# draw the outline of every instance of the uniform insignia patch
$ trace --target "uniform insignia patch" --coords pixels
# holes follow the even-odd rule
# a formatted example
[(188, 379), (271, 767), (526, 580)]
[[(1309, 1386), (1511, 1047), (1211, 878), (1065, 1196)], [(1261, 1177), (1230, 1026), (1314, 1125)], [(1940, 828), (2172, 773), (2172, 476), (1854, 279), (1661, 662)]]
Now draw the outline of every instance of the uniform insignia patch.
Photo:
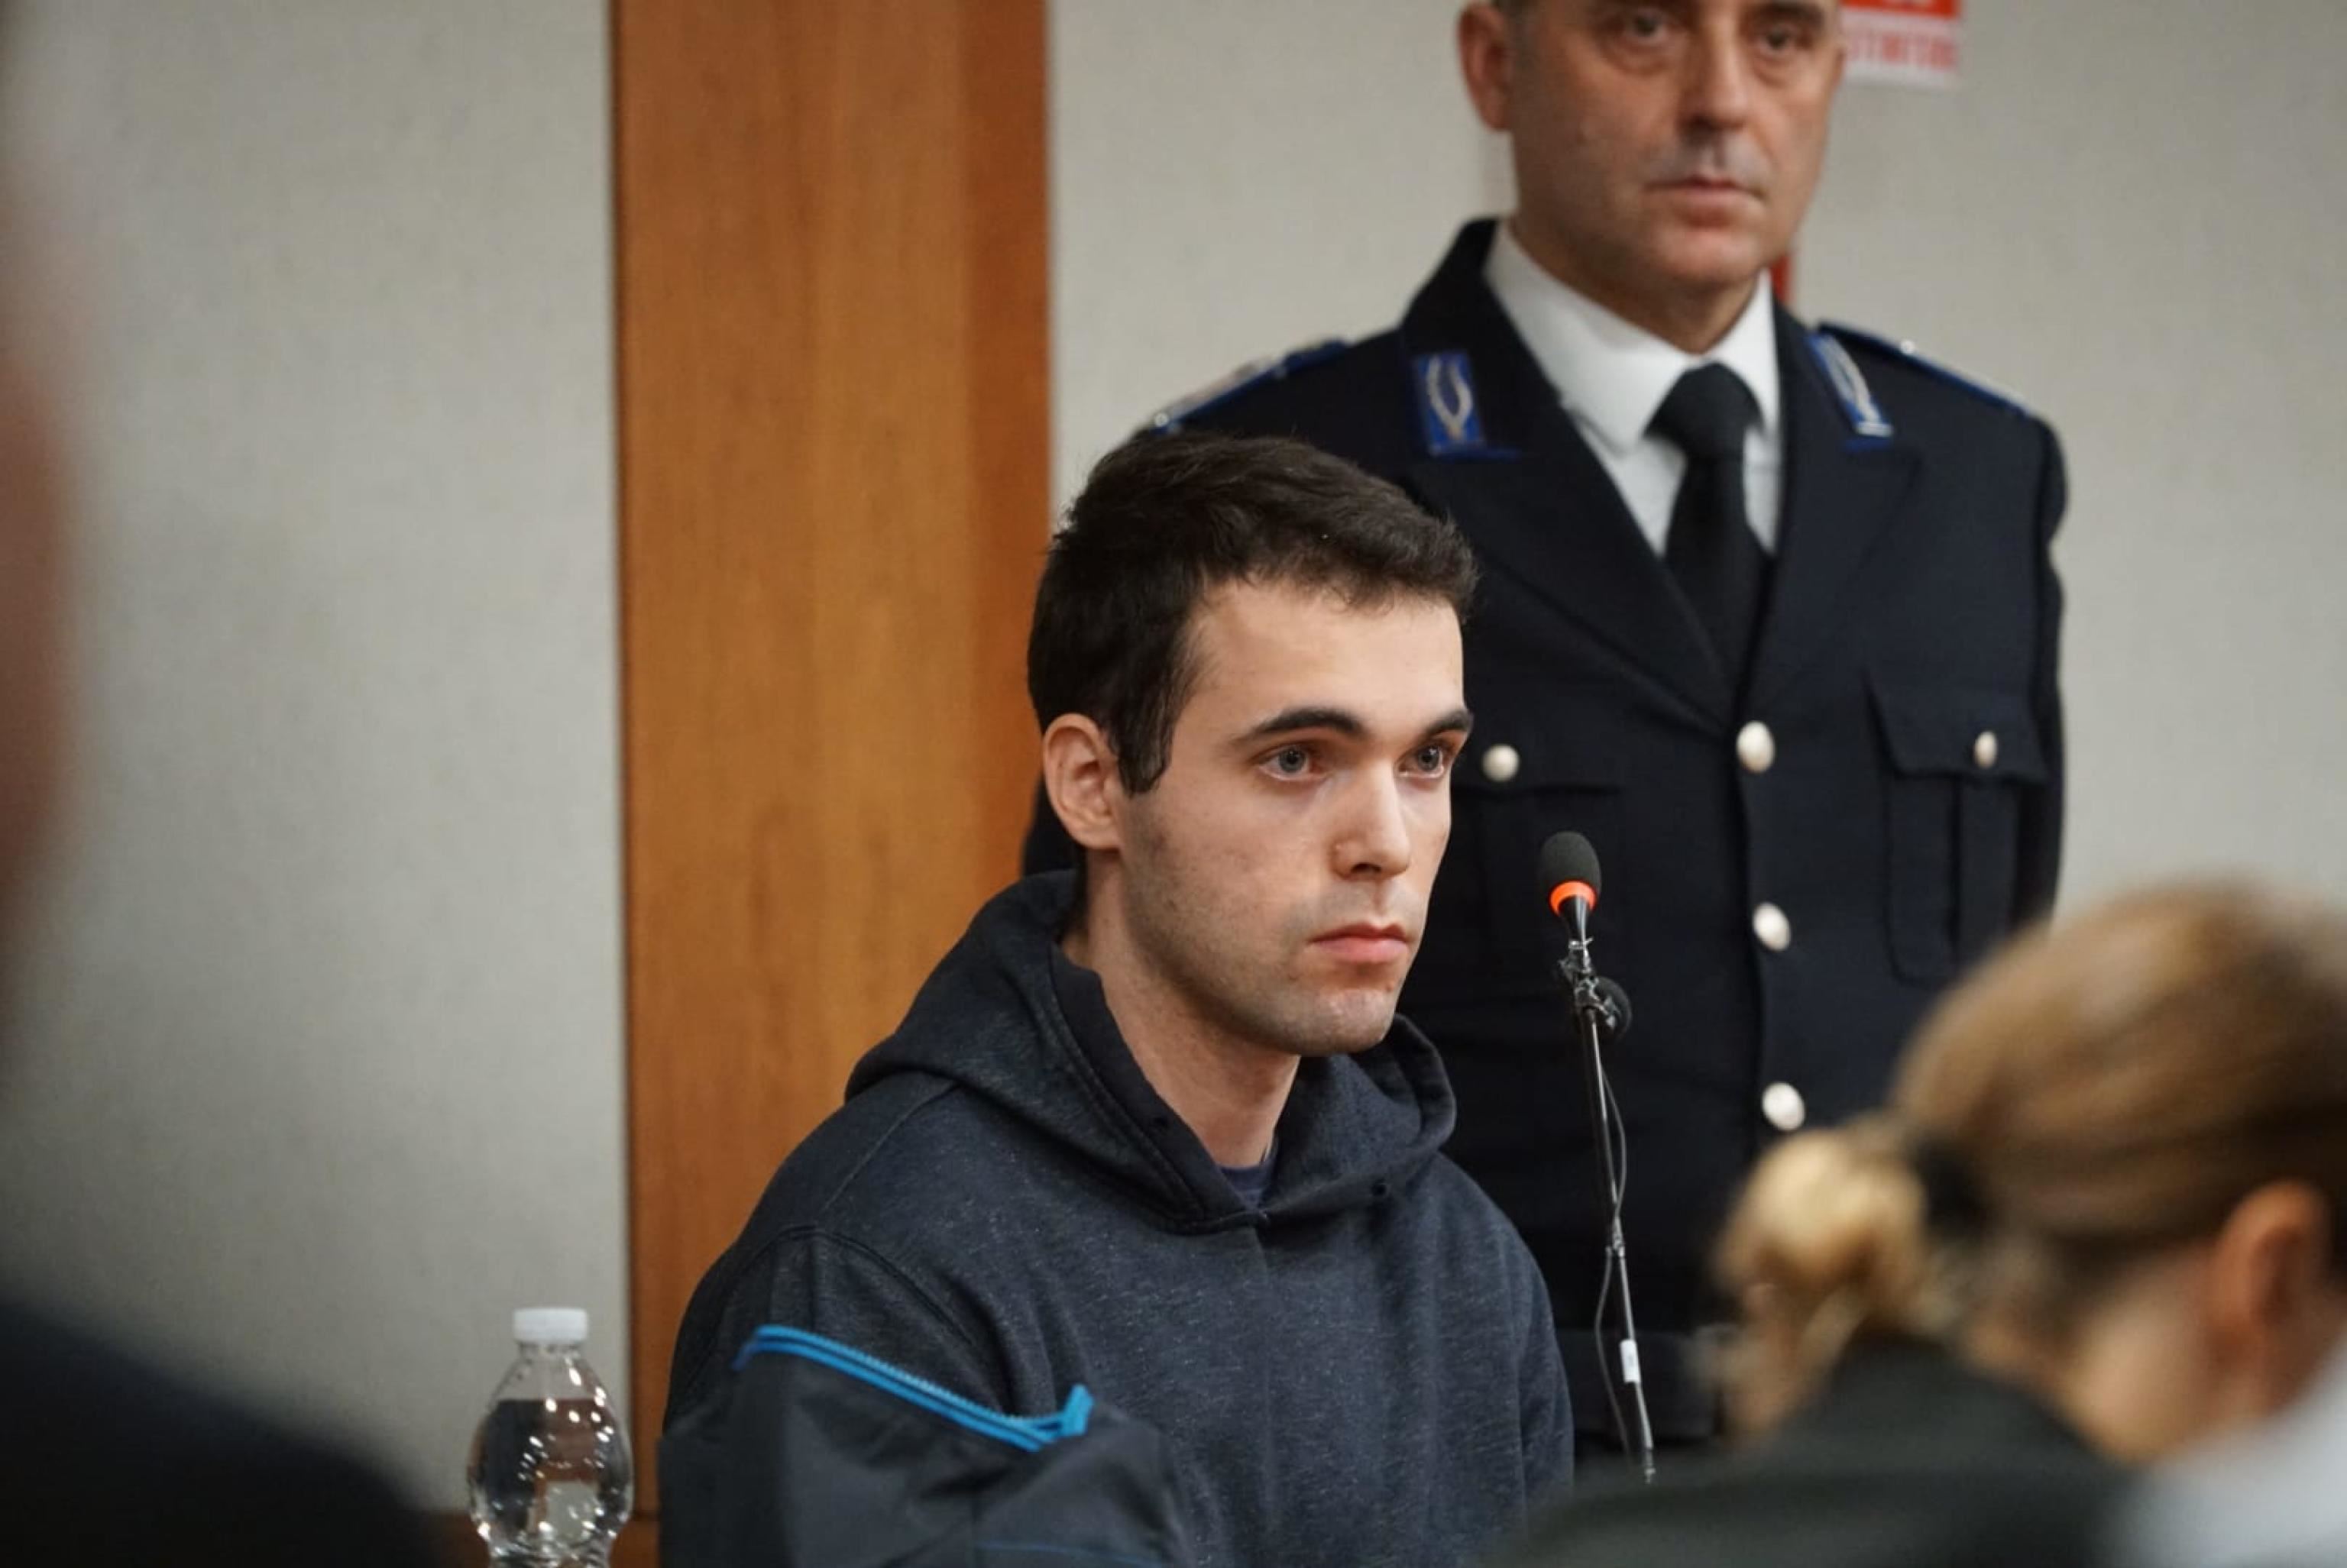
[(1411, 362), (1413, 392), (1419, 415), (1423, 442), (1430, 455), (1440, 457), (1482, 452), (1486, 444), (1469, 358), (1464, 352), (1450, 351), (1417, 356)]
[(1857, 440), (1870, 443), (1889, 441), (1895, 430), (1883, 413), (1857, 363), (1843, 344), (1824, 330), (1809, 333), (1809, 347), (1833, 389)]
[(1350, 346), (1348, 340), (1332, 337), (1274, 357), (1251, 361), (1152, 414), (1144, 428), (1151, 433), (1163, 433), (1180, 431), (1187, 422), (1264, 383), (1281, 380), (1301, 369), (1332, 357)]

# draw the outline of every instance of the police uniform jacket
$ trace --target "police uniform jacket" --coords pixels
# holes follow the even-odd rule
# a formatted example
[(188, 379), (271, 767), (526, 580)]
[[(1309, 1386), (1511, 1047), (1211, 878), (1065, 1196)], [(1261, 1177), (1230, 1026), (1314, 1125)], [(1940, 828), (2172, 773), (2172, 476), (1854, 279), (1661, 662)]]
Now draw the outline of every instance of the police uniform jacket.
[[(1298, 436), (1395, 483), (1462, 527), (1483, 567), (1465, 639), (1465, 685), (1474, 731), (1453, 779), (1453, 831), (1401, 1007), (1442, 1049), (1460, 1102), (1452, 1154), (1519, 1226), (1551, 1284), (1583, 1425), (1607, 1421), (1593, 1341), (1604, 1232), (1575, 1044), (1552, 964), (1560, 933), (1542, 900), (1535, 863), (1548, 834), (1577, 829), (1601, 855), (1604, 887), (1591, 926), (1598, 967), (1629, 992), (1635, 1024), (1608, 1060), (1627, 1135), (1626, 1234), (1649, 1400), (1663, 1439), (1701, 1437), (1712, 1425), (1688, 1334), (1723, 1313), (1706, 1297), (1706, 1249), (1728, 1200), (1765, 1142), (1798, 1125), (1839, 1120), (1881, 1101), (1896, 1052), (1924, 1008), (1959, 969), (2053, 894), (2061, 818), (2061, 724), (2055, 675), (2060, 599), (2047, 548), (2065, 498), (2060, 451), (2048, 426), (2011, 404), (1885, 343), (1777, 315), (1786, 462), (1779, 545), (1745, 690), (1732, 690), (1693, 611), (1483, 280), (1492, 223), (1469, 224), (1395, 331), (1296, 354), (1230, 390), (1158, 416), (1158, 425)], [(1067, 852), (1046, 811), (1029, 847), (1033, 865)]]

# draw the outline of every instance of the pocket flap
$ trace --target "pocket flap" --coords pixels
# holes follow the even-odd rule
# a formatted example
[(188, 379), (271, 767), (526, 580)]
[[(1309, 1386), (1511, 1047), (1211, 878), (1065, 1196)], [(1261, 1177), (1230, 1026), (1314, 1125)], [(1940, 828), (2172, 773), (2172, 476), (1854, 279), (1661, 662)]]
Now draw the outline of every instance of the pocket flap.
[(2043, 783), (2048, 775), (2039, 730), (2024, 696), (2009, 690), (1910, 684), (1873, 677), (1869, 682), (1893, 770), (1904, 775), (1943, 775), (2004, 782)]

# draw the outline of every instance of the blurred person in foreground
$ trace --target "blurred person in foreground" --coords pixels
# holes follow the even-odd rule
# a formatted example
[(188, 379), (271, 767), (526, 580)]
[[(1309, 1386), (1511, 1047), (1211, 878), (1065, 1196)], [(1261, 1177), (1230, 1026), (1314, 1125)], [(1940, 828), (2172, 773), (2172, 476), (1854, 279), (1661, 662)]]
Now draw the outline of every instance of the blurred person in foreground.
[(1460, 616), (1475, 577), (1465, 542), (1394, 488), (1296, 442), (1187, 436), (1130, 443), (1096, 466), (1051, 549), (1035, 603), (1027, 667), (1051, 806), (1083, 853), (1078, 869), (1026, 878), (990, 900), (924, 984), (899, 1028), (857, 1064), (838, 1109), (785, 1160), (738, 1238), (697, 1288), (678, 1339), (661, 1456), (664, 1553), (717, 1536), (728, 1366), (764, 1324), (827, 1336), (1000, 1412), (1053, 1410), (1075, 1383), (1161, 1433), (1198, 1563), (1431, 1568), (1470, 1561), (1525, 1524), (1531, 1501), (1570, 1473), (1572, 1419), (1547, 1300), (1531, 1255), (1491, 1202), (1441, 1155), (1454, 1105), (1437, 1053), (1395, 1009), (1450, 830), (1450, 772), (1471, 723), (1460, 697)]
[[(420, 1522), (384, 1485), (355, 1463), (139, 1365), (75, 1330), (28, 1309), (0, 1300), (0, 1557), (24, 1564), (132, 1565), (214, 1562), (259, 1568), (329, 1561), (356, 1568), (402, 1568), (429, 1561)], [(65, 489), (52, 403), (24, 361), (20, 238), (5, 172), (0, 172), (0, 961), (7, 957), (32, 865), (58, 796), (66, 719)], [(0, 90), (9, 65), (7, 9), (0, 5)]]
[(1942, 1003), (1903, 1063), (1887, 1113), (1788, 1141), (1758, 1166), (1721, 1241), (1722, 1280), (1743, 1305), (1744, 1335), (1728, 1366), (1729, 1409), (1758, 1438), (1746, 1452), (1682, 1469), (1652, 1489), (1593, 1496), (1544, 1520), (1512, 1563), (1970, 1564), (2080, 1562), (2095, 1555), (2127, 1471), (2265, 1421), (2311, 1388), (2347, 1328), (2347, 1261), (2338, 1227), (2347, 1209), (2347, 916), (2240, 883), (2156, 887), (2018, 942)]

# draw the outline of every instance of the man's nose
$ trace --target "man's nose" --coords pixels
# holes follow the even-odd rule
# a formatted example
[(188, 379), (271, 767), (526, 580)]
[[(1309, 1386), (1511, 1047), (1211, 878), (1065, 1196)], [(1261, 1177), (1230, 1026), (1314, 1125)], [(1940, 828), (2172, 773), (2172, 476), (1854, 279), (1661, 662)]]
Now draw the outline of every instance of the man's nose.
[(1712, 128), (1735, 128), (1743, 126), (1751, 110), (1750, 66), (1734, 18), (1726, 18), (1702, 27), (1697, 32), (1686, 57), (1683, 117), (1690, 123)]
[(1409, 869), (1414, 850), (1399, 780), (1389, 772), (1376, 772), (1364, 779), (1347, 801), (1347, 818), (1335, 847), (1338, 873), (1348, 877), (1392, 877)]

